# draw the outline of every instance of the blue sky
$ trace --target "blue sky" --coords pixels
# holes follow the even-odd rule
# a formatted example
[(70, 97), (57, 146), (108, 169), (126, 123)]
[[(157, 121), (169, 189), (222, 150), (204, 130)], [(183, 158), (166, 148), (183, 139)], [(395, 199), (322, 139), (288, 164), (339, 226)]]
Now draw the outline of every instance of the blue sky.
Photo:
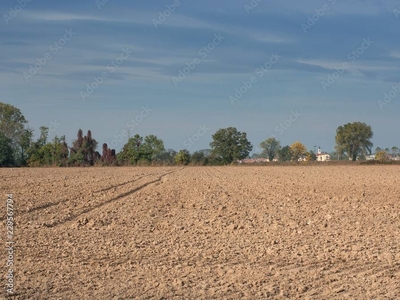
[(116, 0), (72, 1), (0, 1), (0, 101), (20, 107), (36, 134), (40, 125), (51, 127), (50, 137), (65, 134), (70, 143), (75, 137), (78, 129), (90, 130), (100, 144), (106, 142), (119, 151), (128, 138), (126, 132), (143, 135), (154, 134), (163, 139), (167, 148), (197, 150), (209, 147), (212, 134), (220, 128), (232, 126), (246, 132), (256, 151), (260, 142), (274, 134), (284, 146), (298, 140), (311, 149), (317, 144), (325, 151), (333, 151), (336, 127), (349, 122), (362, 121), (372, 126), (374, 147), (400, 146), (399, 122), (400, 78), (400, 1), (267, 1), (263, 0), (243, 1), (192, 1), (184, 0), (154, 1), (120, 1)]

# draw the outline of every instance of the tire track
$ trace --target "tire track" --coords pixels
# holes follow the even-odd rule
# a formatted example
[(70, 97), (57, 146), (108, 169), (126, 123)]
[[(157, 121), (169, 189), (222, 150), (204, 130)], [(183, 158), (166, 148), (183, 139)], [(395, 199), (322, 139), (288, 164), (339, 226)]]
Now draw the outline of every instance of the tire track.
[[(64, 199), (56, 202), (51, 202), (40, 205), (29, 209), (25, 211), (17, 211), (19, 216), (24, 215), (51, 207), (56, 206), (63, 203), (72, 202), (78, 199), (78, 196), (74, 196), (76, 197)], [(150, 174), (144, 175), (129, 181), (119, 184), (113, 185), (107, 188), (91, 192), (92, 194), (94, 193), (98, 193), (109, 190), (113, 188), (118, 188), (127, 184), (135, 182), (143, 178), (155, 175), (157, 173), (154, 173)], [(82, 184), (78, 186), (74, 186), (74, 191), (77, 192), (81, 190), (83, 186), (83, 184)], [(109, 180), (109, 178), (105, 178), (95, 183), (103, 182), (101, 181)], [(7, 217), (2, 217), (1, 216), (0, 221), (4, 221)], [(69, 192), (71, 191), (70, 189)]]
[(91, 192), (93, 193), (98, 193), (102, 192), (107, 191), (113, 188), (117, 188), (125, 185), (139, 180), (146, 177), (152, 176), (158, 174), (156, 173), (150, 173), (152, 174), (147, 174), (133, 180), (127, 181), (120, 184), (115, 185), (111, 185), (110, 187), (94, 191)]
[(43, 226), (50, 227), (55, 227), (61, 225), (63, 225), (67, 223), (75, 220), (81, 216), (85, 214), (89, 213), (104, 206), (119, 200), (125, 197), (129, 196), (146, 187), (150, 185), (161, 181), (163, 177), (164, 177), (170, 174), (178, 172), (184, 169), (185, 168), (181, 168), (181, 169), (174, 171), (170, 171), (160, 176), (156, 179), (152, 181), (143, 184), (133, 189), (119, 195), (99, 204), (89, 208), (85, 209), (77, 214), (73, 214), (62, 220), (54, 222), (55, 223), (46, 224)]
[[(18, 214), (21, 215), (40, 209), (41, 207), (46, 208), (52, 206), (53, 206), (53, 202), (47, 202), (49, 203), (42, 204), (36, 207), (30, 209), (24, 212), (19, 211), (19, 213), (17, 209)], [(85, 184), (85, 182), (81, 182), (78, 184), (73, 186), (73, 188), (68, 188), (68, 192), (76, 192), (82, 190), (82, 186), (83, 188)], [(95, 184), (99, 184), (98, 183), (111, 179), (109, 178), (104, 178), (96, 182), (92, 182)], [(17, 195), (20, 193), (24, 194), (23, 193), (26, 191), (22, 190), (18, 190), (18, 193), (14, 194)], [(68, 199), (67, 199), (56, 202), (55, 204), (60, 203), (67, 201), (68, 201)], [(25, 187), (30, 190), (30, 186), (23, 185), (21, 186)], [(62, 182), (66, 180), (59, 180), (57, 181), (53, 181), (56, 182)], [(34, 181), (32, 184), (33, 185), (37, 186), (37, 184), (35, 185)], [(73, 198), (69, 200), (74, 200), (76, 198)], [(0, 220), (4, 219), (5, 218), (0, 218)]]

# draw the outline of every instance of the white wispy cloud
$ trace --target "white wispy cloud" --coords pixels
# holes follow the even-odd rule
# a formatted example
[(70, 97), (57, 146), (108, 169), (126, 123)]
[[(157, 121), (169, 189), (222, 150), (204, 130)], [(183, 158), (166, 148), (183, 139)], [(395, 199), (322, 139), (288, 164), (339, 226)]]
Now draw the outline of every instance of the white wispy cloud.
[[(254, 32), (254, 29), (248, 29), (241, 27), (234, 26), (202, 21), (195, 18), (176, 13), (174, 13), (162, 23), (162, 26), (178, 28), (207, 29), (218, 33), (243, 36), (247, 36), (259, 42), (276, 43), (290, 43), (295, 41), (293, 37), (288, 37), (273, 33)], [(88, 21), (103, 22), (128, 23), (142, 25), (154, 26), (154, 22), (158, 17), (157, 13), (142, 13), (119, 14), (115, 16), (111, 13), (106, 16), (98, 14), (94, 15), (82, 14), (75, 13), (75, 14), (56, 11), (49, 11), (45, 12), (31, 11), (28, 10), (23, 12), (23, 16), (26, 21), (64, 22), (67, 21)]]
[(339, 68), (343, 67), (343, 63), (349, 63), (348, 71), (352, 72), (356, 72), (360, 69), (371, 71), (381, 71), (398, 70), (398, 67), (393, 66), (385, 65), (381, 62), (377, 61), (378, 62), (369, 61), (368, 64), (357, 62), (352, 62), (344, 60), (345, 61), (331, 60), (317, 60), (319, 59), (311, 60), (307, 60), (301, 59), (296, 62), (317, 66), (322, 67), (328, 69), (332, 69)]
[(99, 21), (113, 21), (110, 19), (105, 17), (94, 15), (73, 14), (54, 11), (40, 12), (36, 11), (32, 11), (26, 10), (27, 11), (23, 11), (22, 15), (26, 20), (47, 21), (71, 21), (76, 20)]

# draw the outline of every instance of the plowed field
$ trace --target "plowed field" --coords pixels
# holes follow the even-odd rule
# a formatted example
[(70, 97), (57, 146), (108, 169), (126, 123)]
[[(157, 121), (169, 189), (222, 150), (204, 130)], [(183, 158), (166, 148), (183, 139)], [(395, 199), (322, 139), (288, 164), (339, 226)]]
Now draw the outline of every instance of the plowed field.
[[(15, 224), (14, 231), (14, 294), (11, 299), (223, 299), (288, 299), (400, 299), (400, 168), (393, 166), (273, 166), (262, 167), (64, 168), (0, 169), (2, 238), (6, 239), (6, 208), (7, 194), (13, 194)], [(6, 297), (7, 250), (3, 250), (0, 257), (3, 273), (2, 280), (2, 297)]]

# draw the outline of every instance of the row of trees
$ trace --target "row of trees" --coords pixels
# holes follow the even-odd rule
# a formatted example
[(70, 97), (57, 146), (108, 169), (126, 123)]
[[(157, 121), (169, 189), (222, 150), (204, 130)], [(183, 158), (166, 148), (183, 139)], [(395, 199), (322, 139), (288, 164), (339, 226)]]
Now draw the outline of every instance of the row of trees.
[(291, 161), (299, 161), (299, 159), (310, 161), (315, 161), (317, 158), (316, 154), (312, 150), (307, 152), (307, 149), (301, 142), (297, 141), (290, 145), (285, 146), (281, 148), (280, 142), (275, 137), (271, 137), (261, 143), (260, 145), (262, 152), (258, 154), (253, 155), (254, 158), (267, 158), (271, 162), (277, 160), (282, 162)]
[(394, 156), (399, 156), (400, 152), (400, 149), (398, 147), (394, 146), (391, 149), (387, 148), (383, 149), (379, 147), (376, 147), (375, 152), (376, 153), (383, 151), (384, 152), (387, 154), (390, 154)]
[[(160, 164), (191, 164), (205, 165), (209, 164), (218, 165), (229, 164), (247, 158), (254, 147), (247, 138), (247, 134), (232, 127), (221, 129), (212, 135), (211, 149), (202, 150), (191, 154), (186, 150), (181, 150), (177, 152), (172, 149), (165, 149), (163, 141), (154, 135), (150, 135), (143, 137), (137, 134), (129, 139), (118, 154), (114, 149), (109, 149), (107, 144), (102, 144), (102, 153), (97, 152), (98, 142), (93, 138), (90, 129), (84, 137), (82, 129), (78, 129), (77, 137), (70, 148), (67, 144), (65, 136), (57, 137), (48, 142), (49, 127), (40, 127), (40, 135), (37, 140), (33, 141), (33, 130), (27, 127), (27, 121), (19, 109), (8, 104), (0, 103), (0, 166), (71, 166), (114, 165), (131, 165), (155, 163)], [(371, 127), (364, 123), (357, 122), (338, 127), (336, 134), (336, 152), (339, 157), (355, 160), (360, 156), (370, 153), (373, 145), (371, 141), (373, 134)], [(267, 158), (271, 161), (277, 159), (281, 161), (297, 161), (301, 158), (305, 160), (316, 160), (316, 154), (308, 150), (302, 143), (298, 142), (282, 147), (278, 140), (272, 137), (260, 143), (261, 152), (254, 156)], [(396, 147), (392, 147), (392, 152), (397, 154), (400, 150)]]

